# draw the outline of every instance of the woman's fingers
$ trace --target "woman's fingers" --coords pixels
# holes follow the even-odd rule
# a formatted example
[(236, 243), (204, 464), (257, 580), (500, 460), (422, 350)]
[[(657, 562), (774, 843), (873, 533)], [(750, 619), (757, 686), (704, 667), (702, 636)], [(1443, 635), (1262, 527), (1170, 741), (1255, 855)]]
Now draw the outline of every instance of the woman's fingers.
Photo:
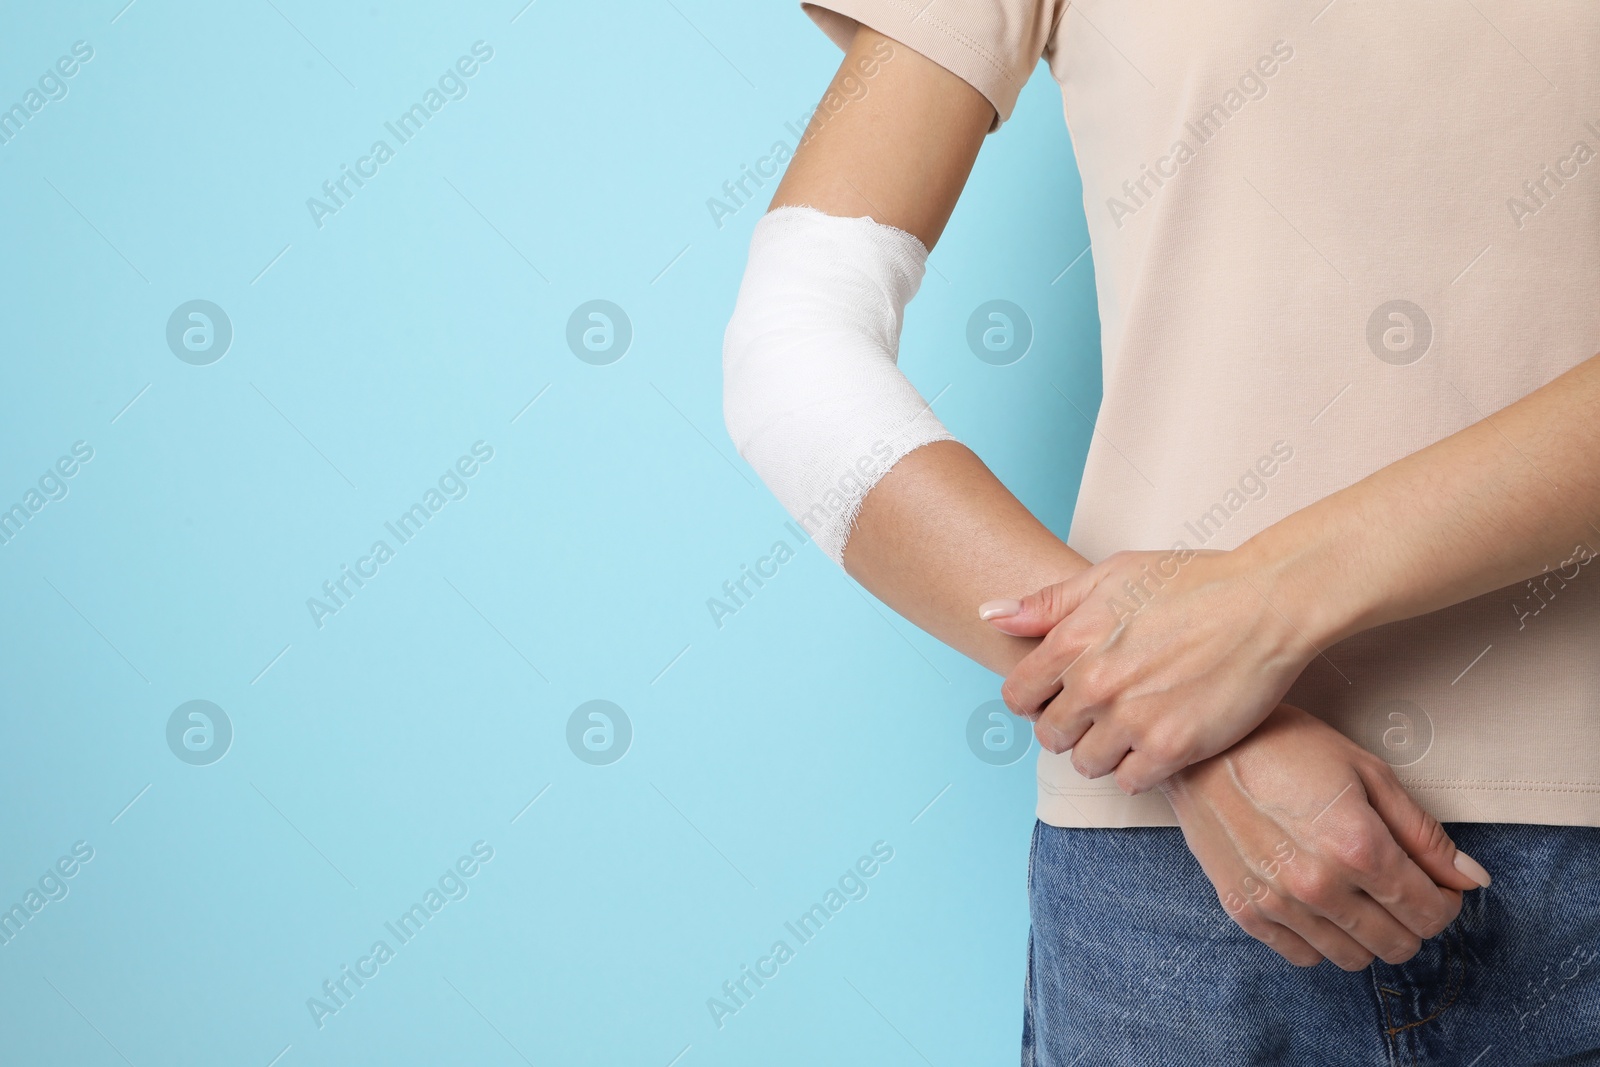
[(1381, 907), (1416, 938), (1425, 940), (1443, 931), (1459, 914), (1462, 899), (1459, 891), (1438, 886), (1429, 874), (1401, 849), (1386, 826), (1367, 809), (1366, 813), (1372, 824), (1353, 844), (1341, 837), (1342, 858), (1355, 886), (1369, 899)]
[(1402, 963), (1414, 956), (1421, 946), (1421, 938), (1401, 923), (1382, 905), (1352, 886), (1346, 885), (1336, 903), (1324, 906), (1321, 918), (1337, 927), (1369, 957), (1374, 956), (1392, 964)]
[(1074, 733), (1064, 733), (1056, 726), (1047, 720), (1046, 716), (1040, 715), (1032, 717), (1035, 735), (1043, 748), (1055, 754), (1059, 754), (1071, 750), (1079, 744), (1088, 726), (1078, 728)]
[(1370, 965), (1376, 954), (1359, 943), (1346, 932), (1324, 917), (1306, 911), (1283, 923), (1307, 942), (1313, 949), (1342, 969), (1349, 972), (1360, 971)]
[[(1042, 747), (1056, 754), (1075, 748), (1083, 742), (1094, 723), (1087, 709), (1078, 709), (1064, 694), (1050, 701), (1038, 715), (1034, 717), (1036, 735)], [(1015, 712), (1026, 715), (1026, 710), (1021, 711), (1007, 699), (1007, 704)], [(1109, 741), (1109, 733), (1102, 740)]]
[[(1125, 734), (1115, 723), (1093, 723), (1071, 746), (1071, 762), (1079, 774), (1088, 779), (1100, 778), (1112, 772), (1130, 751), (1130, 746)], [(1036, 736), (1047, 723), (1042, 719), (1036, 726)]]
[(1383, 821), (1394, 841), (1438, 885), (1462, 891), (1485, 887), (1490, 884), (1490, 875), (1477, 861), (1458, 850), (1442, 825), (1410, 796), (1388, 765), (1375, 759), (1355, 767), (1367, 792), (1370, 805)]
[(1025, 637), (1043, 637), (1075, 610), (1099, 578), (1098, 569), (1090, 567), (1064, 582), (1045, 587), (1020, 599), (1000, 599), (988, 601), (979, 606), (979, 617), (1004, 633)]
[[(1001, 686), (1000, 697), (1015, 714), (1026, 715), (1045, 710), (1061, 696), (1074, 680), (1072, 673), (1088, 649), (1087, 641), (1078, 637), (1072, 624), (1068, 623), (1046, 632), (1043, 640), (1014, 667)], [(1074, 711), (1066, 703), (1077, 704), (1075, 700), (1062, 704), (1061, 712)]]
[(1240, 883), (1244, 890), (1243, 898), (1233, 892), (1222, 896), (1225, 909), (1245, 932), (1267, 944), (1292, 963), (1302, 966), (1313, 965), (1324, 957), (1346, 971), (1360, 970), (1368, 965), (1377, 953), (1329, 918), (1274, 879), (1271, 887), (1254, 876), (1245, 876)]
[(1365, 968), (1374, 956), (1391, 963), (1403, 963), (1420, 949), (1421, 938), (1357, 886), (1358, 874), (1343, 861), (1318, 848), (1305, 844), (1276, 853), (1282, 858), (1263, 865), (1264, 880), (1252, 878), (1245, 883), (1253, 886), (1249, 908), (1261, 919), (1288, 927), (1323, 955), (1346, 970)]
[(1325, 957), (1296, 932), (1281, 924), (1272, 922), (1252, 913), (1233, 916), (1235, 921), (1246, 933), (1265, 944), (1288, 962), (1298, 967), (1311, 967), (1321, 962)]
[(1145, 753), (1136, 749), (1128, 752), (1116, 766), (1114, 772), (1117, 785), (1125, 793), (1131, 796), (1153, 789), (1173, 772)]
[[(1297, 964), (1308, 958), (1306, 950), (1273, 929), (1281, 926), (1312, 950), (1347, 970), (1360, 970), (1376, 958), (1398, 964), (1414, 956), (1424, 940), (1441, 932), (1460, 912), (1462, 882), (1475, 886), (1442, 826), (1408, 796), (1389, 767), (1301, 709), (1281, 704), (1267, 723), (1223, 757), (1199, 762), (1164, 782), (1161, 788), (1178, 816), (1191, 849), (1217, 888), (1225, 908), (1240, 926)], [(1079, 747), (1096, 752), (1096, 733), (1113, 723), (1096, 721)], [(1120, 783), (1142, 753), (1136, 747), (1116, 771)]]

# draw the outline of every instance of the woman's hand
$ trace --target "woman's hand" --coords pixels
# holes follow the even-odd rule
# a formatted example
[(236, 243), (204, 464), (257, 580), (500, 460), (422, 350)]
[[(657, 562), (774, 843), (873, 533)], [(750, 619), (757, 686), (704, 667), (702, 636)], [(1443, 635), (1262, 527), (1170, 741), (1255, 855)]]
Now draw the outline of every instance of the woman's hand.
[(1252, 734), (1230, 750), (1186, 769), (1160, 787), (1180, 820), (1188, 845), (1211, 880), (1226, 911), (1241, 928), (1298, 966), (1311, 966), (1326, 958), (1347, 971), (1363, 969), (1375, 956), (1395, 965), (1415, 955), (1423, 940), (1441, 932), (1460, 912), (1462, 891), (1489, 884), (1483, 868), (1456, 848), (1441, 825), (1407, 794), (1388, 765), (1307, 712), (1280, 704)]
[(1128, 793), (1145, 792), (1184, 767), (1225, 750), (1245, 736), (1271, 712), (1318, 649), (1260, 593), (1243, 554), (1176, 550), (1167, 552), (1119, 552), (1074, 577), (1017, 601), (990, 601), (980, 607), (980, 617), (1007, 634), (1044, 639), (1008, 676), (1000, 694), (1012, 711), (1034, 720), (1040, 745), (1056, 754), (1069, 750), (1078, 772), (1091, 779), (1115, 772), (1118, 786)]

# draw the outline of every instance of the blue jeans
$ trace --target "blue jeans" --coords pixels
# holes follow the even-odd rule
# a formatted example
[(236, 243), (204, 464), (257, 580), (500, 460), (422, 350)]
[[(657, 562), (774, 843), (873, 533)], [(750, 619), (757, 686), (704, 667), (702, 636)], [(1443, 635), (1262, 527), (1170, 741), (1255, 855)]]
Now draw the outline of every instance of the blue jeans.
[(1453, 840), (1493, 873), (1492, 887), (1467, 893), (1459, 919), (1402, 966), (1377, 961), (1362, 972), (1348, 973), (1325, 961), (1313, 968), (1296, 968), (1236, 927), (1176, 828), (1067, 829), (1037, 824), (1029, 862), (1030, 931), (1022, 1067), (1227, 1067), (1254, 1063), (1282, 1067), (1511, 1067), (1515, 1065), (1600, 1065), (1600, 828), (1497, 824), (1447, 824)]

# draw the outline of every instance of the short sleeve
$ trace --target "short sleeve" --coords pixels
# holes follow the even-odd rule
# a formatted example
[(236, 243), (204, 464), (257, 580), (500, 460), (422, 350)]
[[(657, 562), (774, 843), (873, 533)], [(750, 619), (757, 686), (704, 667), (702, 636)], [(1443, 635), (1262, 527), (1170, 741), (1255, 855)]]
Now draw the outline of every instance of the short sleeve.
[(825, 0), (806, 3), (801, 8), (840, 48), (847, 48), (858, 25), (864, 25), (920, 53), (973, 86), (989, 100), (997, 113), (991, 132), (1009, 118), (1019, 94), (1046, 49), (1049, 38), (1070, 0)]

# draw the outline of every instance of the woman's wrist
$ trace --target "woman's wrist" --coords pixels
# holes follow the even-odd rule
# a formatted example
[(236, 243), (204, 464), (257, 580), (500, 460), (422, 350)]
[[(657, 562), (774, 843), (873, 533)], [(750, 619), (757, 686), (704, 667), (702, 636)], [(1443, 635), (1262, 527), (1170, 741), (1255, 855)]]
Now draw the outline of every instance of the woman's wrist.
[(1242, 574), (1265, 603), (1262, 610), (1280, 615), (1302, 638), (1321, 650), (1382, 621), (1382, 583), (1374, 580), (1379, 571), (1372, 560), (1364, 561), (1360, 538), (1351, 534), (1326, 505), (1335, 498), (1289, 516), (1246, 541), (1234, 551), (1243, 567)]

